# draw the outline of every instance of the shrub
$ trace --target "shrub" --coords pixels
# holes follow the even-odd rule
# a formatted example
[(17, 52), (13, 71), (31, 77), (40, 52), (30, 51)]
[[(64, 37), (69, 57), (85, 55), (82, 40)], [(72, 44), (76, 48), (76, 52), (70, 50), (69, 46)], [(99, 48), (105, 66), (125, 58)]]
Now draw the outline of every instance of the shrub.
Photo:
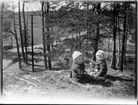
[(55, 68), (64, 69), (65, 70), (69, 69), (69, 62), (70, 62), (68, 58), (61, 57), (59, 58), (57, 59), (59, 60), (56, 60), (54, 65), (52, 66)]
[(134, 63), (135, 61), (135, 57), (129, 56), (127, 56), (126, 61), (129, 63)]

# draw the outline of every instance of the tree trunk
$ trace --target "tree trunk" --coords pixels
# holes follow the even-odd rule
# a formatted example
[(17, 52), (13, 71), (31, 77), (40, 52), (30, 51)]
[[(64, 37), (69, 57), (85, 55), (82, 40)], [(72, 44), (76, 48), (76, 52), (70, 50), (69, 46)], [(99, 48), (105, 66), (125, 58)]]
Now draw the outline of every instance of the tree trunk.
[(15, 13), (13, 9), (14, 22), (14, 28), (15, 38), (17, 50), (18, 57), (19, 65), (20, 70), (21, 68), (21, 64), (20, 53), (19, 46), (17, 33), (16, 28), (16, 26)]
[(32, 46), (31, 44), (32, 48), (32, 70), (34, 73), (34, 54), (33, 47), (34, 43), (33, 42), (33, 15), (31, 15), (31, 38), (32, 42), (31, 40), (32, 44), (31, 42)]
[(89, 30), (89, 23), (88, 19), (89, 11), (89, 3), (87, 1), (87, 22), (86, 20), (87, 24), (87, 37), (86, 48), (86, 52), (88, 50), (87, 45), (88, 47), (88, 42)]
[(11, 35), (11, 48), (13, 48), (13, 39)]
[[(74, 43), (73, 42), (71, 45), (71, 52), (73, 52)], [(73, 41), (73, 33), (72, 35), (72, 39), (71, 37), (72, 43)]]
[[(125, 42), (126, 28), (126, 14), (125, 12), (124, 21), (124, 27), (123, 25), (124, 31), (123, 29), (124, 32), (122, 42), (122, 48), (121, 59), (121, 63), (120, 61), (121, 65), (120, 63), (120, 69), (123, 73), (123, 68), (124, 64), (123, 66), (124, 62), (124, 58), (125, 48)], [(124, 12), (126, 9), (126, 5), (124, 8)]]
[[(99, 24), (98, 22), (96, 26), (98, 26), (96, 28), (97, 32), (95, 40), (94, 52), (93, 57), (94, 62), (96, 60), (96, 56), (95, 56), (98, 49), (98, 44), (100, 35), (99, 37), (100, 26), (99, 28)], [(101, 4), (99, 2), (97, 5), (97, 13), (100, 14), (100, 12), (101, 6), (100, 8)]]
[[(138, 58), (137, 53), (137, 45), (135, 45), (135, 57), (136, 55), (135, 60), (135, 68), (138, 68), (137, 67), (137, 62)], [(135, 39), (135, 43), (136, 42), (138, 41), (137, 36), (137, 22), (135, 22), (135, 37), (134, 35)], [(136, 5), (135, 9), (135, 13), (137, 13), (137, 7), (138, 9), (137, 5), (137, 1), (135, 1), (135, 5)], [(135, 99), (137, 99), (138, 93), (138, 92), (135, 92)], [(134, 72), (133, 70), (134, 76), (136, 72), (137, 74), (137, 69), (135, 69)], [(137, 21), (137, 16), (135, 16), (135, 21)], [(137, 76), (135, 76), (135, 78), (137, 81)], [(137, 89), (134, 90), (137, 91)], [(138, 85), (138, 82), (137, 83)]]
[[(126, 30), (125, 30), (126, 32), (125, 32), (125, 49), (124, 49), (125, 51), (124, 51), (124, 65), (127, 65), (127, 38), (128, 38), (128, 25), (127, 25), (127, 16), (126, 16)], [(126, 14), (127, 15), (127, 14)]]
[(116, 4), (114, 4), (113, 15), (114, 13), (113, 18), (113, 43), (114, 41), (113, 51), (111, 64), (111, 68), (116, 70)]
[[(26, 21), (26, 29), (27, 29), (26, 33), (27, 32), (27, 34), (29, 36), (29, 32), (28, 31), (29, 30), (29, 18), (28, 18), (28, 8), (27, 8), (27, 21)], [(30, 43), (29, 43), (30, 40), (29, 41), (27, 41), (27, 53), (29, 49), (28, 49), (28, 47)], [(28, 57), (28, 56), (27, 56)], [(28, 59), (28, 58), (27, 58)]]
[(118, 18), (118, 23), (117, 21), (118, 25), (118, 56), (117, 67), (121, 66), (120, 65), (120, 53), (121, 44), (121, 40), (120, 36), (121, 38), (120, 33), (120, 27), (119, 16)]
[(44, 31), (45, 33), (44, 26), (45, 28), (44, 23), (44, 2), (42, 2), (42, 31), (43, 43), (43, 47), (44, 59), (45, 69), (47, 69), (47, 65), (46, 52), (46, 41), (45, 43), (46, 40), (45, 35)]
[(95, 62), (96, 58), (96, 52), (98, 51), (98, 47), (99, 35), (99, 24), (97, 24), (97, 33), (95, 41), (94, 52), (93, 59)]
[(110, 37), (108, 35), (108, 56), (109, 58), (110, 46)]
[(53, 35), (54, 37), (53, 32), (53, 26), (51, 29), (52, 36), (51, 37), (51, 50), (53, 50), (53, 44), (54, 40), (53, 42), (54, 38)]
[[(52, 68), (51, 62), (51, 58), (50, 45), (50, 32), (48, 24), (46, 28), (47, 32), (47, 44), (48, 58), (48, 62), (49, 70), (53, 69)], [(47, 17), (46, 23), (48, 23), (49, 12), (50, 6), (49, 2), (47, 2), (46, 5), (47, 9), (46, 10), (46, 19)]]
[(78, 46), (80, 50), (81, 49), (82, 43), (81, 39), (80, 32), (78, 33), (79, 37), (78, 35), (79, 39), (78, 44), (79, 42)]
[(24, 54), (25, 56), (24, 51), (23, 43), (24, 45), (23, 41), (24, 43), (23, 39), (22, 30), (21, 20), (20, 7), (20, 0), (19, 0), (18, 4), (19, 8), (19, 27), (20, 33), (21, 43), (21, 47), (23, 58), (24, 62), (25, 61), (25, 57)]
[(2, 99), (3, 93), (3, 20), (2, 17), (3, 19), (2, 15), (3, 11), (2, 12), (3, 8), (3, 3), (4, 2), (0, 3), (0, 96)]
[(25, 63), (27, 64), (28, 59), (27, 54), (27, 39), (28, 41), (27, 36), (26, 27), (25, 14), (24, 10), (25, 4), (25, 2), (23, 2), (23, 16), (24, 28), (24, 37), (25, 41), (24, 39), (25, 51)]
[(75, 33), (75, 41), (76, 39), (75, 44), (75, 50), (79, 50), (78, 49), (77, 42), (78, 44), (77, 40), (78, 38), (77, 37), (77, 33)]

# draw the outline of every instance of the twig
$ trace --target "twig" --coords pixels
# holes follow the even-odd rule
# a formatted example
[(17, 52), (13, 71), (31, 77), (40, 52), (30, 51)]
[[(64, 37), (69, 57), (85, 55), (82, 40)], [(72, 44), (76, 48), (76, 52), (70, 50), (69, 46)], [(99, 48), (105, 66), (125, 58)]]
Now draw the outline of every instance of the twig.
[(32, 85), (37, 86), (37, 85), (33, 83), (22, 78), (16, 77), (15, 78), (20, 80), (23, 81), (27, 82), (27, 83)]

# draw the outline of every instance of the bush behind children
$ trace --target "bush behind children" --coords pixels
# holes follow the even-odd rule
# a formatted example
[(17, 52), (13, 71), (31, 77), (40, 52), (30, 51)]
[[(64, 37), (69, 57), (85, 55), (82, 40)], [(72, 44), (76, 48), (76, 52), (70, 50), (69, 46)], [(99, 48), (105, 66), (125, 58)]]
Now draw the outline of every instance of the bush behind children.
[(74, 51), (72, 55), (73, 62), (72, 64), (70, 77), (75, 81), (80, 82), (92, 82), (94, 80), (99, 80), (104, 82), (105, 81), (105, 77), (107, 72), (107, 65), (105, 61), (105, 58), (104, 51), (100, 50), (98, 52), (97, 50), (96, 57), (96, 62), (92, 61), (91, 62), (90, 64), (94, 64), (95, 66), (93, 70), (91, 70), (88, 72), (85, 71), (85, 67), (83, 55), (82, 53), (78, 51)]

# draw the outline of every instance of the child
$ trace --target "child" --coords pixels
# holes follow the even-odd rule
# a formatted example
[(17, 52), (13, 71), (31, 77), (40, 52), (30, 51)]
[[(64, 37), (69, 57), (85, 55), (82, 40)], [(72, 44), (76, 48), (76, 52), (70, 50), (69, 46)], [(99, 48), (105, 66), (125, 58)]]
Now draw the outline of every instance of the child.
[(84, 62), (83, 55), (82, 53), (78, 51), (74, 51), (74, 53), (72, 55), (73, 61), (71, 69), (71, 73), (70, 77), (74, 79), (75, 79), (75, 81), (81, 82), (87, 80), (89, 79), (86, 79), (90, 76), (86, 73), (85, 68)]
[(94, 76), (95, 78), (102, 77), (104, 78), (106, 76), (107, 70), (107, 64), (106, 64), (104, 51), (100, 50), (98, 50), (96, 54), (96, 58), (95, 67), (95, 71)]

